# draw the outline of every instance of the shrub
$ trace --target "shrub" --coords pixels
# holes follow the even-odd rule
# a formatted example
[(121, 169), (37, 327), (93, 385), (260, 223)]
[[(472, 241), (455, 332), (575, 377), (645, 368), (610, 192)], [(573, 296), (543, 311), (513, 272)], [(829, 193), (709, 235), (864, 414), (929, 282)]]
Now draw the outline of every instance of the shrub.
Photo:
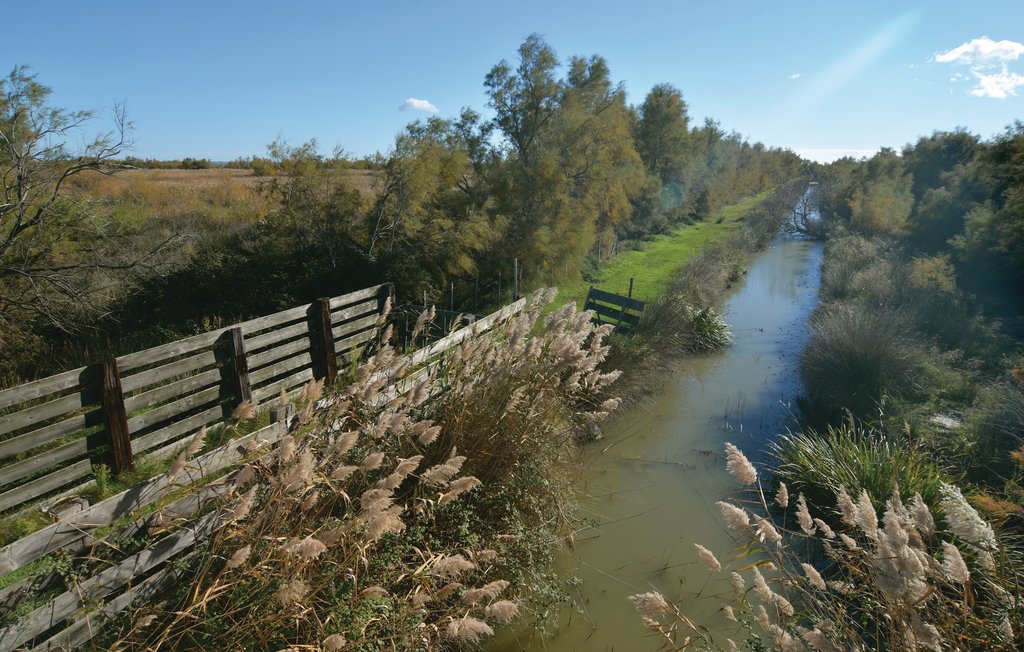
[(784, 435), (771, 445), (770, 450), (777, 463), (774, 473), (795, 491), (803, 492), (813, 505), (830, 504), (840, 487), (845, 487), (857, 496), (863, 489), (873, 496), (890, 496), (897, 488), (908, 495), (920, 493), (928, 505), (938, 505), (943, 472), (927, 453), (916, 448), (902, 436), (890, 437), (878, 432), (843, 425), (838, 427), (828, 426), (824, 433), (809, 432)]
[(801, 374), (810, 397), (831, 410), (849, 409), (856, 417), (863, 417), (876, 407), (886, 393), (902, 393), (911, 385), (921, 356), (911, 341), (901, 316), (893, 310), (879, 310), (857, 305), (831, 304), (818, 309), (811, 319), (813, 335), (801, 358)]
[(972, 466), (991, 481), (994, 476), (1008, 480), (1014, 467), (1010, 457), (1011, 452), (1021, 449), (1024, 444), (1024, 392), (1019, 387), (1007, 384), (994, 384), (984, 389), (976, 407), (972, 412), (968, 428), (975, 438), (976, 448)]

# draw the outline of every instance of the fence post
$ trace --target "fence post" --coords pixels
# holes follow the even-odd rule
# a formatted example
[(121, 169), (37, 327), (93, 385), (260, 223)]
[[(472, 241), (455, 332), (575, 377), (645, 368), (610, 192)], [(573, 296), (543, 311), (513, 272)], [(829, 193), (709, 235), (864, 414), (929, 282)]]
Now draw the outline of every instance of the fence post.
[(325, 383), (332, 384), (337, 381), (338, 372), (337, 359), (334, 339), (330, 305), (330, 298), (325, 297), (315, 300), (314, 305), (314, 316), (320, 336), (318, 344), (321, 351)]
[(236, 393), (239, 403), (247, 401), (252, 402), (253, 398), (248, 369), (243, 333), (240, 327), (234, 327), (229, 330), (228, 344)]
[(102, 406), (105, 428), (108, 438), (113, 473), (116, 474), (124, 470), (133, 468), (134, 464), (133, 454), (129, 432), (122, 388), (116, 359), (108, 359), (100, 364)]

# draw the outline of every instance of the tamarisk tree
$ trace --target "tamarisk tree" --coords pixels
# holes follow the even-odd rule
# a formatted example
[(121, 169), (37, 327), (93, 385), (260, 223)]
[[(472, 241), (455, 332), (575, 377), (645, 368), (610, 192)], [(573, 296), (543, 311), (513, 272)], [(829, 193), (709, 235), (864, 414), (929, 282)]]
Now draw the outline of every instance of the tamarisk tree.
[(0, 324), (39, 316), (62, 329), (71, 330), (102, 311), (112, 293), (144, 266), (150, 265), (154, 254), (174, 237), (164, 237), (143, 247), (136, 239), (128, 246), (129, 229), (103, 217), (74, 190), (75, 182), (91, 173), (110, 175), (124, 167), (118, 158), (128, 145), (131, 128), (122, 105), (114, 108), (112, 129), (91, 138), (83, 136), (88, 124), (97, 117), (93, 111), (69, 111), (48, 105), (51, 89), (39, 83), (25, 66), (16, 66), (0, 83)]

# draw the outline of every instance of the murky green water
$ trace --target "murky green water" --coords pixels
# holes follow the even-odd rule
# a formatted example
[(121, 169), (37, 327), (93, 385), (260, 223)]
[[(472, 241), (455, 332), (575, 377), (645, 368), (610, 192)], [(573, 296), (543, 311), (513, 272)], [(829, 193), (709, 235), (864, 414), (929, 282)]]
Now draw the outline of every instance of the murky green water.
[(718, 611), (724, 601), (713, 596), (731, 591), (725, 577), (715, 577), (698, 562), (692, 543), (702, 543), (722, 559), (730, 557), (737, 545), (720, 522), (714, 502), (734, 494), (736, 486), (725, 471), (720, 453), (726, 440), (735, 443), (755, 460), (768, 441), (791, 424), (795, 406), (790, 405), (800, 391), (796, 365), (807, 338), (807, 319), (816, 304), (822, 244), (781, 238), (759, 257), (724, 306), (724, 313), (733, 330), (735, 343), (725, 352), (685, 359), (673, 380), (645, 403), (619, 415), (605, 430), (605, 439), (588, 445), (582, 507), (593, 523), (576, 533), (576, 550), (561, 556), (558, 570), (579, 608), (564, 608), (547, 628), (558, 633), (544, 641), (527, 628), (501, 634), (488, 649), (497, 651), (526, 650), (644, 650), (657, 648), (658, 642), (644, 629), (626, 596), (656, 589), (681, 605), (686, 616), (708, 627), (716, 640), (743, 637)]

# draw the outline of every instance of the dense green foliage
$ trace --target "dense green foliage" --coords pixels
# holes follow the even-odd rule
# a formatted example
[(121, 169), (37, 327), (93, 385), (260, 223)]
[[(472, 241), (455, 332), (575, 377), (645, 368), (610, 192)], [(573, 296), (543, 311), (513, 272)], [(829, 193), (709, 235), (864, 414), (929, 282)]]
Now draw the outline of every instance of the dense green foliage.
[(988, 306), (1008, 314), (1020, 312), (1020, 289), (1024, 276), (1024, 123), (1019, 121), (988, 142), (964, 131), (937, 132), (903, 148), (902, 155), (887, 149), (863, 163), (844, 158), (828, 167), (824, 174), (822, 208), (865, 235), (894, 235), (907, 250), (917, 256), (947, 256), (955, 271), (959, 287), (980, 297)]
[[(432, 118), (407, 125), (385, 157), (353, 162), (340, 151), (325, 157), (313, 141), (296, 146), (277, 141), (269, 146), (268, 157), (234, 161), (232, 167), (248, 167), (263, 178), (269, 205), (260, 219), (208, 229), (201, 218), (169, 227), (189, 231), (190, 244), (165, 255), (170, 268), (159, 275), (138, 274), (132, 283), (107, 286), (102, 297), (105, 317), (78, 320), (63, 326), (78, 333), (72, 338), (46, 332), (46, 320), (31, 323), (11, 313), (9, 332), (0, 336), (21, 353), (0, 371), (8, 379), (37, 375), (96, 354), (202, 330), (210, 324), (267, 312), (377, 281), (394, 281), (401, 300), (442, 301), (457, 309), (481, 312), (521, 291), (554, 283), (579, 281), (583, 270), (596, 268), (626, 242), (713, 216), (724, 205), (783, 183), (799, 174), (802, 162), (793, 153), (750, 144), (709, 120), (692, 128), (681, 92), (666, 84), (655, 86), (639, 106), (628, 105), (623, 85), (612, 80), (608, 64), (601, 56), (573, 57), (563, 63), (541, 36), (531, 35), (519, 49), (517, 61), (497, 63), (483, 81), (495, 117), (488, 121), (469, 108), (453, 119)], [(208, 167), (209, 161), (132, 161), (137, 167)], [(366, 187), (353, 186), (354, 170)]]
[[(908, 461), (926, 459), (929, 482), (964, 480), (974, 503), (993, 519), (1020, 523), (1024, 495), (1019, 488), (1024, 459), (1024, 379), (1019, 349), (1011, 343), (1020, 336), (1024, 255), (1020, 234), (1024, 227), (1024, 166), (1024, 124), (1017, 123), (989, 142), (964, 132), (936, 133), (904, 148), (901, 156), (888, 149), (865, 161), (842, 160), (822, 169), (819, 203), (830, 230), (822, 276), (821, 305), (812, 319), (812, 338), (804, 354), (801, 369), (808, 393), (804, 408), (807, 431), (784, 441), (777, 450), (782, 478), (811, 497), (825, 499), (841, 485), (883, 497), (893, 490), (876, 478), (886, 458), (909, 473), (916, 466)], [(906, 477), (898, 483), (902, 491), (914, 480)], [(919, 489), (934, 507), (929, 491)]]

